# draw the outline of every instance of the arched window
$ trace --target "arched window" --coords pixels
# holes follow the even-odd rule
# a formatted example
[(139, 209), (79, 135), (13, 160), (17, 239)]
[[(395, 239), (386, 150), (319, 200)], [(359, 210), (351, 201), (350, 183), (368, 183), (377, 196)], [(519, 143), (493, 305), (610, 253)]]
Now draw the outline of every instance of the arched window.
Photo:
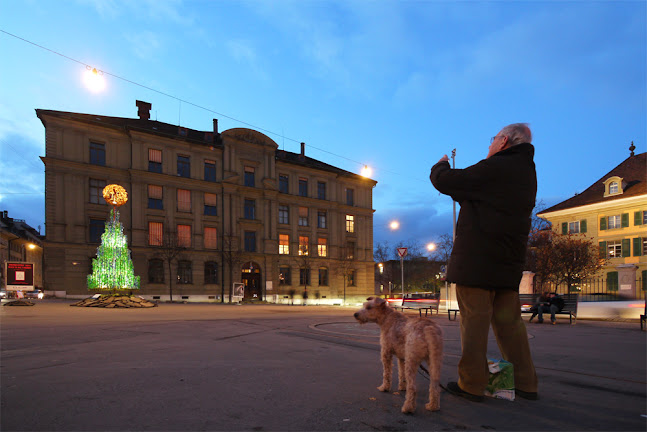
[(616, 181), (609, 183), (609, 194), (617, 194), (618, 192), (618, 182), (614, 182)]

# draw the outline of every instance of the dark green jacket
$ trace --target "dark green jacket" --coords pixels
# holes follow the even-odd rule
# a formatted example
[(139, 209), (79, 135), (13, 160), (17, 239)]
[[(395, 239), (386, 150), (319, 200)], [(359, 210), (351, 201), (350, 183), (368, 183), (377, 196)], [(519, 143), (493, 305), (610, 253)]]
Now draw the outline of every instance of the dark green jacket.
[(527, 242), (531, 224), (531, 214), (535, 204), (537, 185), (534, 157), (534, 147), (526, 142), (504, 150), (465, 169), (451, 169), (448, 162), (440, 162), (431, 169), (430, 179), (437, 190), (452, 197), (461, 207), (457, 224), (456, 236), (447, 271), (447, 280), (456, 284), (493, 289), (518, 289), (524, 267)]

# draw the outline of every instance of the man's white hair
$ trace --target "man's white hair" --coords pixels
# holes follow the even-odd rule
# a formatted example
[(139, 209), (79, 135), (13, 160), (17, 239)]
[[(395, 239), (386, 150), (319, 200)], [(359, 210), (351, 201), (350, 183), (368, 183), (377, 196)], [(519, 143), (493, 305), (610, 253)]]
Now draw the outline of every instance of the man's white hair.
[(511, 124), (503, 128), (500, 133), (503, 136), (508, 136), (508, 142), (510, 146), (514, 146), (523, 143), (532, 143), (532, 134), (530, 129), (528, 123), (514, 123), (516, 124)]

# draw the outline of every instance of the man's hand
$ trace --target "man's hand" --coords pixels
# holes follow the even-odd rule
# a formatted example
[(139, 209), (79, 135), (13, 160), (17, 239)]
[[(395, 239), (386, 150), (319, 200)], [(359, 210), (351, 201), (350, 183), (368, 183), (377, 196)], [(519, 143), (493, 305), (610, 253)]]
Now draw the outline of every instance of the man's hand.
[(443, 162), (448, 162), (449, 160), (448, 156), (445, 154), (438, 162), (438, 163)]

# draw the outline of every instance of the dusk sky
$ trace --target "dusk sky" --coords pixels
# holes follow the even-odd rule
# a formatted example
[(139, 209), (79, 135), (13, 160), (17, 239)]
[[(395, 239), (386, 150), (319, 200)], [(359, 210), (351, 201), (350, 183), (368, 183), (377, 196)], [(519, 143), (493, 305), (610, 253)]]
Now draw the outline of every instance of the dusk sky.
[[(135, 99), (152, 102), (151, 119), (201, 130), (211, 130), (213, 117), (219, 120), (220, 130), (246, 126), (263, 132), (285, 150), (299, 152), (299, 142), (306, 142), (306, 155), (358, 174), (365, 164), (373, 169), (374, 242), (431, 241), (452, 230), (452, 200), (434, 190), (428, 179), (431, 166), (455, 148), (457, 169), (472, 165), (486, 156), (490, 138), (508, 123), (529, 122), (533, 132), (538, 176), (538, 199), (551, 206), (582, 191), (628, 157), (632, 140), (638, 154), (647, 151), (647, 1), (338, 1), (229, 1), (137, 0), (18, 1), (0, 0), (0, 209), (45, 232), (44, 201), (44, 127), (35, 115), (35, 108), (136, 118)], [(82, 82), (87, 64), (103, 72), (106, 88), (101, 92), (90, 92)], [(387, 225), (393, 218), (401, 222), (401, 230), (391, 233)]]

